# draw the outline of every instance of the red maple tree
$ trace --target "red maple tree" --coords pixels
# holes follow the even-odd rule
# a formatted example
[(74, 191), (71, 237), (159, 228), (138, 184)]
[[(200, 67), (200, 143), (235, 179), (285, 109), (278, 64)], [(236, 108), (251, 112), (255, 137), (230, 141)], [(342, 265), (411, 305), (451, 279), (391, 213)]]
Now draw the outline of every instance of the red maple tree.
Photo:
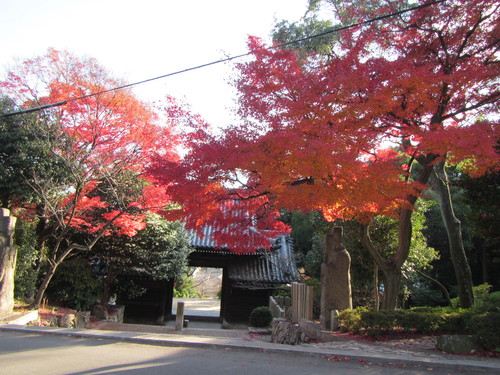
[[(184, 212), (199, 224), (220, 215), (221, 202), (244, 202), (247, 225), (265, 219), (261, 228), (285, 229), (272, 226), (278, 209), (319, 210), (328, 220), (356, 218), (363, 224), (362, 237), (384, 276), (384, 307), (395, 308), (402, 267), (407, 258), (411, 244), (411, 215), (415, 203), (426, 187), (431, 175), (438, 175), (445, 186), (447, 182), (443, 173), (445, 163), (463, 163), (464, 172), (476, 176), (499, 168), (499, 156), (495, 148), (499, 139), (497, 103), (500, 94), (498, 88), (498, 3), (491, 0), (441, 2), (400, 16), (358, 26), (342, 32), (331, 56), (297, 53), (289, 49), (270, 49), (257, 38), (251, 38), (248, 43), (255, 59), (239, 65), (240, 76), (237, 83), (243, 125), (230, 127), (221, 134), (212, 134), (203, 126), (195, 126), (190, 134), (189, 153), (178, 163), (158, 163), (154, 173), (165, 182), (174, 181), (169, 190), (175, 200), (182, 203)], [(388, 215), (399, 219), (399, 242), (397, 251), (387, 260), (371, 245), (368, 228), (374, 215)], [(353, 5), (351, 17), (363, 17)], [(444, 188), (443, 199), (449, 196)]]
[(11, 71), (5, 80), (0, 84), (2, 94), (16, 101), (19, 106), (29, 108), (62, 101), (68, 104), (37, 113), (37, 131), (42, 132), (48, 126), (55, 127), (59, 130), (51, 152), (63, 167), (64, 173), (38, 175), (35, 167), (33, 175), (26, 176), (26, 181), (36, 193), (35, 207), (23, 202), (17, 202), (17, 213), (36, 216), (40, 222), (39, 229), (40, 244), (44, 244), (49, 248), (47, 257), (49, 269), (35, 297), (34, 306), (40, 305), (45, 291), (58, 266), (75, 250), (90, 250), (101, 237), (112, 234), (132, 236), (145, 227), (146, 211), (158, 212), (164, 210), (171, 201), (164, 187), (154, 184), (144, 173), (145, 169), (151, 162), (153, 155), (159, 155), (168, 160), (177, 160), (176, 148), (178, 144), (178, 138), (173, 130), (174, 122), (160, 125), (159, 117), (156, 110), (135, 98), (130, 90), (106, 91), (124, 84), (113, 77), (93, 59), (77, 57), (67, 52), (50, 50), (46, 55), (25, 61)]

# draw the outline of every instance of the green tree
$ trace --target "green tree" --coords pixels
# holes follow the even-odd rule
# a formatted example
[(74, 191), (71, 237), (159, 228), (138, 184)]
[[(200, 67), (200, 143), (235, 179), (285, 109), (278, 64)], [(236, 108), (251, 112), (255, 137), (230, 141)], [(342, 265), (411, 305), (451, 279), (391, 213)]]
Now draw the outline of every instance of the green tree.
[(500, 263), (500, 225), (498, 196), (500, 192), (500, 173), (492, 173), (481, 177), (473, 179), (465, 175), (461, 175), (460, 179), (457, 183), (459, 187), (463, 189), (462, 201), (471, 209), (464, 216), (465, 221), (468, 225), (472, 242), (476, 251), (477, 268), (476, 275), (477, 275), (476, 284), (485, 283), (491, 284), (497, 291), (500, 287), (500, 275), (496, 272)]
[(41, 254), (37, 246), (36, 226), (36, 222), (29, 222), (18, 220), (16, 224), (15, 235), (15, 243), (17, 250), (17, 259), (15, 272), (14, 291), (14, 295), (16, 299), (32, 302), (36, 291), (36, 287), (38, 279)]
[(93, 250), (93, 257), (104, 262), (106, 271), (100, 302), (102, 306), (107, 306), (116, 280), (121, 276), (139, 275), (149, 277), (155, 280), (175, 279), (180, 277), (187, 265), (187, 257), (191, 251), (189, 234), (185, 229), (183, 224), (177, 221), (171, 222), (155, 214), (149, 214), (146, 220), (146, 228), (142, 230), (132, 238), (128, 238), (121, 236), (112, 236), (102, 239)]
[[(67, 171), (62, 167), (53, 151), (58, 145), (54, 143), (54, 139), (63, 140), (56, 136), (60, 129), (43, 120), (37, 122), (35, 116), (29, 115), (14, 117), (4, 117), (3, 114), (17, 110), (18, 106), (9, 98), (0, 96), (0, 206), (9, 209), (14, 216), (21, 216), (17, 222), (17, 227), (20, 233), (15, 235), (14, 244), (10, 249), (11, 254), (4, 257), (4, 249), (1, 250), (3, 260), (0, 265), (0, 287), (2, 291), (11, 288), (8, 284), (14, 281), (14, 296), (30, 298), (36, 277), (36, 272), (29, 272), (35, 254), (40, 254), (43, 247), (43, 241), (32, 241), (28, 234), (29, 229), (35, 228), (31, 223), (22, 223), (26, 218), (20, 208), (33, 212), (42, 210), (43, 204), (32, 188), (36, 182), (34, 176), (38, 176), (38, 180), (44, 180), (50, 175), (57, 174), (61, 180), (67, 177)], [(15, 272), (12, 280), (2, 277), (9, 268)], [(41, 230), (45, 222), (45, 218), (41, 218), (38, 222), (36, 229)], [(17, 270), (24, 277), (16, 276), (16, 261), (19, 257)]]
[(55, 153), (55, 150), (63, 148), (67, 140), (61, 136), (61, 129), (57, 124), (42, 116), (38, 117), (28, 114), (18, 116), (4, 117), (6, 113), (14, 112), (19, 108), (11, 99), (4, 97), (0, 99), (0, 206), (14, 210), (19, 203), (35, 205), (41, 204), (39, 197), (32, 187), (36, 184), (36, 180), (44, 180), (52, 176), (57, 175), (60, 182), (68, 177), (68, 170)]
[[(355, 220), (345, 221), (339, 220), (329, 224), (318, 212), (303, 213), (297, 211), (283, 215), (284, 221), (292, 226), (291, 236), (294, 240), (295, 247), (301, 255), (300, 264), (308, 276), (320, 279), (320, 267), (323, 260), (323, 237), (331, 226), (343, 226), (343, 243), (351, 256), (351, 266), (353, 299), (357, 305), (366, 305), (371, 302), (374, 290), (379, 290), (378, 279), (378, 270), (371, 258), (366, 256), (367, 251), (360, 239), (361, 224)], [(418, 201), (418, 209), (411, 217), (413, 229), (409, 256), (402, 268), (403, 285), (408, 289), (414, 281), (419, 278), (422, 272), (431, 268), (434, 261), (439, 258), (438, 252), (427, 244), (427, 240), (424, 234), (426, 229), (425, 214), (432, 206), (432, 202), (426, 201)], [(376, 216), (372, 223), (370, 234), (372, 246), (385, 258), (389, 258), (397, 251), (398, 233), (398, 223), (396, 219), (382, 216)]]

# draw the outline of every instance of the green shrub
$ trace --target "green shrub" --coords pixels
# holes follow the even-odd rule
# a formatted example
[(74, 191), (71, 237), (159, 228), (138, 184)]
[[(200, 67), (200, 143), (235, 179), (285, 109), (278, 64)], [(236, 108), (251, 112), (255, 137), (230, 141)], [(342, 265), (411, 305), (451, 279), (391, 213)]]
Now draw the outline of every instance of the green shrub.
[(456, 312), (452, 313), (443, 314), (444, 321), (442, 323), (440, 330), (441, 332), (455, 334), (466, 334), (466, 322), (470, 316), (464, 312)]
[(409, 310), (410, 311), (416, 312), (431, 313), (443, 313), (441, 314), (455, 313), (460, 312), (465, 310), (448, 306), (435, 307), (424, 306), (420, 307), (414, 307)]
[(466, 310), (445, 308), (423, 308), (419, 307), (411, 310), (390, 310), (370, 311), (366, 309), (344, 310), (339, 315), (339, 327), (342, 331), (347, 332), (361, 333), (376, 336), (382, 333), (394, 330), (415, 331), (428, 334), (436, 332), (463, 333), (466, 321), (469, 319), (472, 313)]
[(280, 285), (280, 287), (274, 291), (273, 296), (275, 296), (291, 298), (291, 288), (290, 286), (285, 284), (286, 285)]
[(500, 291), (490, 293), (483, 298), (480, 299), (476, 301), (475, 305), (475, 309), (479, 312), (500, 312)]
[[(454, 309), (447, 307), (430, 308), (425, 306), (408, 310), (391, 310), (369, 311), (365, 308), (359, 308), (352, 310), (345, 310), (339, 313), (339, 327), (342, 331), (365, 334), (375, 336), (395, 330), (402, 330), (408, 332), (419, 332), (427, 334), (438, 332), (452, 334), (471, 334), (477, 342), (486, 349), (500, 349), (500, 312), (497, 310), (479, 313), (477, 308), (465, 309)], [(498, 306), (495, 295), (490, 301), (488, 306)]]
[(77, 310), (89, 310), (92, 305), (98, 300), (101, 288), (101, 284), (89, 265), (84, 259), (77, 258), (65, 261), (59, 266), (47, 290), (47, 295), (50, 301), (61, 303), (65, 306)]
[(364, 327), (369, 335), (377, 335), (385, 331), (391, 330), (399, 326), (400, 316), (401, 314), (396, 310), (381, 310), (379, 311), (367, 311), (361, 313), (361, 318)]
[[(479, 309), (484, 312), (484, 305), (488, 306), (492, 302), (497, 302), (497, 307), (500, 307), (500, 297), (499, 292), (494, 293), (490, 293), (492, 286), (486, 283), (484, 283), (473, 287), (474, 302), (475, 308)], [(451, 299), (452, 306), (456, 308), (460, 305), (458, 296)], [(493, 301), (490, 300), (492, 294), (494, 294)]]
[(440, 306), (446, 304), (446, 300), (445, 300), (441, 291), (440, 290), (436, 290), (425, 288), (416, 288), (411, 290), (411, 304), (414, 306)]
[(445, 314), (441, 313), (432, 313), (434, 312), (420, 313), (410, 312), (405, 316), (411, 328), (419, 332), (427, 334), (439, 331), (444, 326), (446, 321)]
[(35, 230), (36, 222), (26, 222), (19, 219), (16, 224), (14, 241), (18, 251), (15, 271), (14, 294), (16, 299), (28, 302), (32, 302), (36, 291), (36, 286), (38, 279), (38, 270), (36, 267), (36, 263), (39, 256), (39, 252), (36, 247), (37, 241)]
[(269, 308), (265, 306), (260, 306), (262, 307), (257, 307), (253, 309), (250, 315), (249, 321), (251, 326), (256, 327), (265, 327), (269, 326), (273, 318), (271, 312)]
[(363, 307), (359, 307), (354, 309), (347, 309), (339, 312), (338, 321), (339, 326), (339, 330), (343, 332), (348, 332), (359, 333), (364, 329), (364, 325), (361, 316), (362, 313), (368, 311), (368, 309)]
[(446, 321), (444, 314), (430, 311), (426, 312), (419, 312), (411, 310), (382, 310), (380, 311), (368, 311), (361, 314), (362, 325), (368, 334), (374, 336), (386, 332), (397, 329), (405, 331), (416, 331), (424, 333), (430, 333), (439, 331)]
[(496, 312), (489, 312), (472, 316), (468, 323), (468, 330), (475, 340), (482, 346), (487, 349), (493, 350), (496, 349), (500, 349), (500, 313)]

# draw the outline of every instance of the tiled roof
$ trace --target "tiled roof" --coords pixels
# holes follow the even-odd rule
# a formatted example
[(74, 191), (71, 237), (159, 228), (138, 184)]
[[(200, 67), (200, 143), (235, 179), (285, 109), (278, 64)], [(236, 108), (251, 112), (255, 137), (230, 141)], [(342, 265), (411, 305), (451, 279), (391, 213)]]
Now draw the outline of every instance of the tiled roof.
[[(293, 252), (293, 244), (291, 238), (287, 236), (279, 236), (272, 245), (270, 251), (259, 250), (254, 253), (242, 253), (247, 256), (241, 256), (228, 266), (228, 275), (234, 286), (255, 289), (264, 289), (276, 287), (280, 285), (298, 281), (299, 275), (296, 265)], [(195, 247), (197, 251), (207, 253), (215, 253), (223, 255), (235, 255), (228, 249), (218, 249), (212, 238), (214, 227), (207, 226), (202, 229), (202, 234), (198, 235), (195, 231), (190, 231), (191, 237), (191, 246)]]
[(259, 252), (259, 254), (253, 257), (247, 257), (229, 266), (228, 271), (229, 277), (235, 286), (254, 289), (269, 288), (273, 288), (299, 280), (299, 275), (293, 255), (293, 247), (291, 238), (283, 236), (279, 236), (270, 252)]
[(212, 235), (214, 231), (214, 228), (210, 226), (206, 226), (202, 228), (202, 234), (200, 235), (194, 230), (190, 230), (189, 233), (191, 237), (191, 246), (192, 246), (198, 249), (203, 248), (216, 248), (216, 245), (213, 239)]

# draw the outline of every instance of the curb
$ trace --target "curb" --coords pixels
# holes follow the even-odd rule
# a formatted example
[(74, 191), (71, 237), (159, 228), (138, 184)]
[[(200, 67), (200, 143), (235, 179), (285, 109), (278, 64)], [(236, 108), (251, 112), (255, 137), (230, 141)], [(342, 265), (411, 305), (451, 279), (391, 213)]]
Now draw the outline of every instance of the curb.
[(78, 329), (31, 326), (8, 324), (10, 325), (0, 325), (0, 331), (9, 331), (50, 335), (57, 335), (125, 342), (130, 343), (171, 347), (209, 348), (229, 349), (271, 353), (286, 353), (290, 354), (332, 358), (335, 361), (358, 361), (363, 364), (376, 362), (410, 366), (418, 366), (437, 367), (456, 370), (463, 370), (468, 369), (478, 371), (484, 371), (490, 374), (500, 374), (500, 361), (488, 359), (482, 360), (471, 360), (459, 358), (455, 359), (441, 359), (437, 360), (433, 358), (428, 359), (405, 357), (394, 355), (367, 353), (356, 354), (351, 350), (338, 350), (315, 347), (289, 346), (264, 342), (246, 341), (239, 339), (223, 338), (176, 334), (154, 334), (123, 331), (113, 331)]

